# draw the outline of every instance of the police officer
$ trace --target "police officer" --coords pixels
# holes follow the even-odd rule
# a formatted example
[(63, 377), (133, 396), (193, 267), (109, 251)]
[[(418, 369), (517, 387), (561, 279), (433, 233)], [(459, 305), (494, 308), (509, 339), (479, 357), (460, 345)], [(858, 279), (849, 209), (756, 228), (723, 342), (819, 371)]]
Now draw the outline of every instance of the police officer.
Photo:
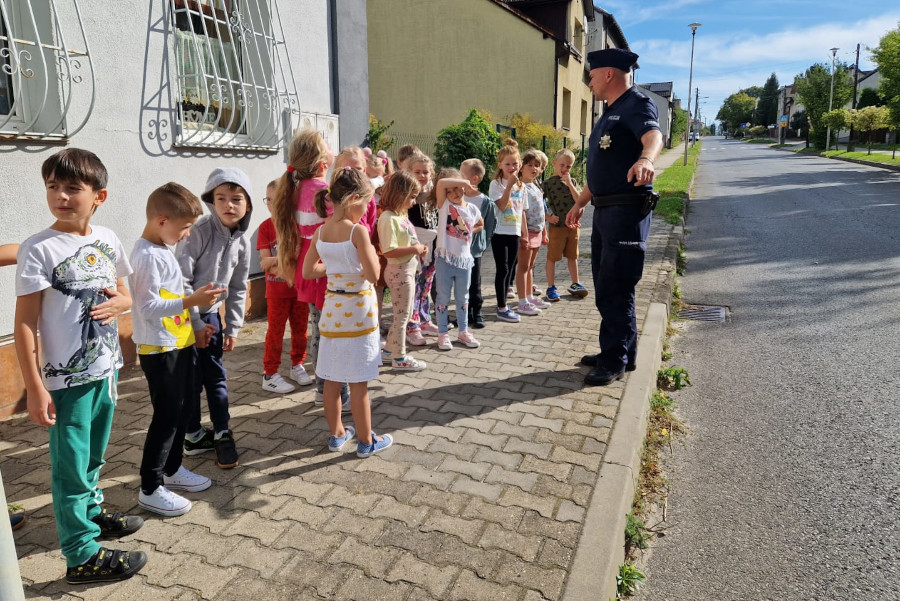
[(641, 277), (655, 196), (652, 191), (655, 164), (663, 145), (655, 104), (631, 85), (629, 75), (639, 56), (622, 48), (589, 52), (590, 86), (595, 99), (606, 102), (606, 109), (591, 132), (587, 162), (587, 185), (566, 218), (567, 227), (578, 227), (588, 201), (594, 205), (591, 241), (591, 259), (597, 309), (601, 316), (599, 336), (600, 354), (583, 356), (581, 363), (593, 367), (584, 379), (587, 385), (605, 385), (622, 378), (625, 372), (634, 369), (637, 351), (637, 328), (635, 312), (635, 287)]

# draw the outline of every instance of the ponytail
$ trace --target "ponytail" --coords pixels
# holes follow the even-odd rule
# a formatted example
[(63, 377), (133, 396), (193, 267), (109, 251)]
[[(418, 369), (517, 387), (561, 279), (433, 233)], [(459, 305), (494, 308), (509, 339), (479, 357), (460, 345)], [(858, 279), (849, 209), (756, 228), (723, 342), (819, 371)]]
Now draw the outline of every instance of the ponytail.
[(293, 173), (286, 170), (283, 176), (279, 179), (271, 210), (273, 222), (275, 226), (278, 243), (278, 268), (280, 276), (290, 284), (293, 284), (300, 252), (300, 240), (299, 231), (295, 216), (297, 183)]
[(314, 201), (314, 205), (316, 213), (319, 217), (324, 219), (328, 217), (327, 208), (329, 201), (329, 189), (324, 189), (319, 191), (315, 194)]

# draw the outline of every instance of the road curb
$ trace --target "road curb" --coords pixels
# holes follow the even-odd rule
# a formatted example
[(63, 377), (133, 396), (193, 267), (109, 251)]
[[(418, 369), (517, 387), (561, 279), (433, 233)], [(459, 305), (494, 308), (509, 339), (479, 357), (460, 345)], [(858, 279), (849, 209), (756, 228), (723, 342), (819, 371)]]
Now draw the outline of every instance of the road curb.
[(650, 304), (639, 341), (639, 351), (635, 371), (629, 375), (599, 474), (589, 505), (562, 601), (599, 601), (616, 598), (616, 576), (625, 559), (624, 546), (624, 532), (627, 514), (631, 512), (640, 471), (641, 455), (648, 427), (649, 399), (656, 386), (656, 375), (661, 363), (662, 344), (668, 319), (668, 307), (664, 304), (655, 302)]

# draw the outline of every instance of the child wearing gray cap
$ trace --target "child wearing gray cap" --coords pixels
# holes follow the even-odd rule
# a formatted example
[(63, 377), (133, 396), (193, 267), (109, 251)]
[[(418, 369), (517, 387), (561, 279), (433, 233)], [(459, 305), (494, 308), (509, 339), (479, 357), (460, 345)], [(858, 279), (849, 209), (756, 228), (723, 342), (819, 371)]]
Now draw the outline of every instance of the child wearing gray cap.
[[(190, 415), (187, 425), (184, 446), (184, 455), (194, 455), (215, 449), (217, 466), (227, 470), (238, 465), (238, 454), (229, 424), (227, 374), (222, 359), (223, 353), (234, 349), (238, 333), (243, 324), (251, 244), (246, 234), (252, 211), (250, 178), (242, 170), (233, 168), (217, 168), (211, 173), (200, 199), (209, 206), (210, 214), (200, 218), (191, 229), (190, 236), (179, 243), (176, 252), (184, 280), (185, 296), (211, 283), (218, 289), (227, 289), (211, 306), (191, 307), (191, 320), (196, 340), (194, 353), (196, 378), (193, 395), (187, 404)], [(201, 426), (200, 396), (205, 388), (213, 430)], [(224, 324), (219, 312), (223, 303), (225, 308)]]

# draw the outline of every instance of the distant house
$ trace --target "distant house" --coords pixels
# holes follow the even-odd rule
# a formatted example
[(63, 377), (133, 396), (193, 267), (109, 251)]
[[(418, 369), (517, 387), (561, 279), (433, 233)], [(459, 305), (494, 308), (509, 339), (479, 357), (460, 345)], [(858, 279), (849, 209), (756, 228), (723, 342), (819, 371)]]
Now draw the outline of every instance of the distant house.
[(667, 148), (671, 148), (673, 143), (671, 135), (672, 124), (674, 117), (673, 82), (660, 82), (656, 83), (638, 84), (642, 91), (653, 100), (657, 108), (659, 118), (660, 130), (663, 136), (664, 143)]
[(371, 113), (384, 122), (394, 121), (392, 131), (431, 136), (448, 125), (460, 122), (471, 108), (486, 110), (497, 119), (516, 113), (525, 114), (563, 131), (574, 140), (589, 132), (593, 124), (592, 95), (588, 87), (585, 68), (586, 41), (596, 29), (595, 12), (591, 3), (580, 0), (379, 0), (367, 3), (369, 96)]

